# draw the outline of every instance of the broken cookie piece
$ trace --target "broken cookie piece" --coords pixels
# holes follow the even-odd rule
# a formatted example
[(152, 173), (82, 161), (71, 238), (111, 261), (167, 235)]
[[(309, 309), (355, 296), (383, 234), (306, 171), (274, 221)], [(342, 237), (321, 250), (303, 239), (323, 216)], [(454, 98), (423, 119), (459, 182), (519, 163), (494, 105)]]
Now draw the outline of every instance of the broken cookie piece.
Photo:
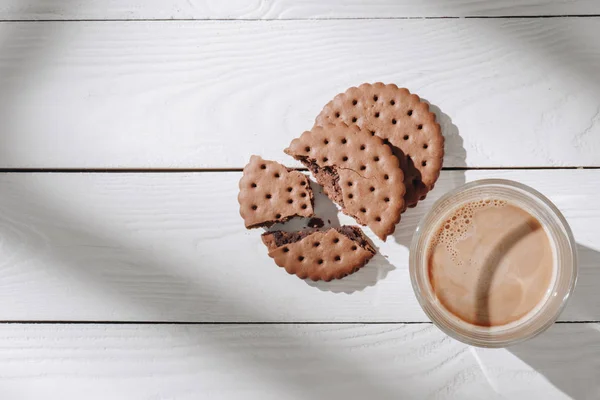
[(359, 228), (354, 226), (343, 226), (338, 228), (331, 228), (325, 231), (310, 229), (297, 232), (290, 232), (276, 231), (264, 233), (261, 238), (269, 251), (269, 256), (274, 259), (275, 263), (291, 274), (295, 274), (302, 279), (308, 278), (314, 281), (323, 280), (328, 281), (342, 278), (356, 271), (365, 265), (375, 255), (375, 251)]
[(395, 226), (400, 220), (400, 216), (405, 208), (404, 196), (405, 192), (404, 177), (397, 158), (393, 155), (390, 147), (384, 144), (382, 139), (354, 125), (350, 127), (343, 123), (335, 125), (329, 124), (314, 127), (311, 131), (304, 132), (299, 138), (293, 140), (285, 152), (301, 162), (310, 170), (329, 198), (341, 206), (343, 212), (353, 217), (362, 225), (366, 225), (380, 238), (385, 241), (386, 237), (394, 232)]
[(314, 213), (313, 208), (313, 195), (307, 176), (297, 171), (293, 171), (274, 161), (263, 160), (261, 157), (253, 155), (244, 169), (242, 178), (239, 183), (239, 190), (238, 201), (240, 205), (240, 214), (244, 220), (246, 228), (268, 227), (276, 223), (282, 223), (296, 216), (305, 217), (312, 217)]

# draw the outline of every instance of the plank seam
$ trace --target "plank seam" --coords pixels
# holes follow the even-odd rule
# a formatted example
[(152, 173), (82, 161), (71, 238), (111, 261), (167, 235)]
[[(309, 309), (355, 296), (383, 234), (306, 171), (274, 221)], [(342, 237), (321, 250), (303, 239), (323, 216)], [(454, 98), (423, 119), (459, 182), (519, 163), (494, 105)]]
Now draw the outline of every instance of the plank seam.
[(285, 21), (334, 21), (357, 20), (420, 20), (461, 19), (514, 19), (569, 18), (599, 18), (600, 14), (567, 14), (563, 15), (478, 15), (456, 16), (420, 16), (376, 17), (319, 17), (297, 18), (153, 18), (135, 18), (131, 19), (121, 18), (97, 19), (24, 19), (0, 19), (0, 23), (26, 23), (49, 22), (191, 22), (195, 21), (202, 22), (262, 22)]
[[(94, 324), (99, 325), (424, 325), (433, 325), (431, 321), (410, 321), (406, 322), (390, 321), (386, 322), (382, 321), (351, 321), (331, 322), (309, 321), (259, 322), (237, 322), (233, 321), (215, 322), (197, 322), (175, 321), (105, 321), (101, 320), (97, 321), (79, 321), (57, 320), (2, 320), (0, 325), (38, 324), (39, 325), (90, 325)], [(600, 321), (594, 320), (584, 320), (580, 321), (557, 321), (556, 324), (598, 324)]]

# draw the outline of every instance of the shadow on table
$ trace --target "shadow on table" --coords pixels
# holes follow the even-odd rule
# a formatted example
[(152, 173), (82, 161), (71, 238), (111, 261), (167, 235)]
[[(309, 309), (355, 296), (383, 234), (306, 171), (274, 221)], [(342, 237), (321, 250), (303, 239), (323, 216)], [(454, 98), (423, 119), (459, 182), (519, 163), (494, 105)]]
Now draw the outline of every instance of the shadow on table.
[[(201, 316), (203, 321), (210, 322), (210, 316), (228, 315), (235, 321), (271, 321), (271, 316), (230, 290), (220, 290), (221, 283), (206, 269), (206, 275), (192, 277), (178, 273), (178, 254), (174, 251), (154, 251), (147, 243), (140, 247), (140, 243), (126, 237), (113, 238), (107, 230), (97, 229), (85, 220), (70, 213), (61, 199), (37, 188), (36, 174), (26, 174), (31, 180), (26, 183), (10, 178), (0, 179), (0, 191), (4, 194), (0, 199), (0, 245), (7, 254), (4, 268), (12, 268), (11, 263), (42, 257), (53, 277), (69, 276), (70, 281), (79, 281), (92, 294), (120, 302), (131, 304), (146, 316), (156, 315), (156, 321), (169, 321), (168, 316), (178, 309), (197, 310), (194, 315)], [(277, 380), (264, 382), (267, 391), (269, 385), (286, 386), (294, 393), (300, 393), (308, 398), (321, 398), (323, 394), (333, 392), (343, 397), (366, 396), (381, 399), (407, 398), (411, 392), (410, 384), (399, 387), (381, 378), (376, 369), (356, 362), (350, 353), (339, 352), (324, 342), (312, 340), (299, 340), (276, 325), (262, 324), (259, 329), (266, 335), (281, 337), (293, 343), (304, 356), (298, 360), (299, 366), (306, 364), (302, 379), (288, 374), (275, 374), (276, 367), (266, 358), (256, 356), (255, 348), (240, 346), (235, 354), (239, 359), (239, 365), (251, 374), (253, 370), (271, 371), (270, 376), (277, 375)], [(343, 376), (349, 380), (347, 385), (334, 384), (334, 391), (320, 375), (320, 371), (328, 371), (335, 376)], [(214, 335), (213, 350), (232, 348), (231, 340)], [(219, 261), (215, 256), (197, 260), (206, 266)], [(211, 307), (217, 301), (219, 305), (219, 315), (212, 312)], [(313, 360), (319, 360), (318, 370), (311, 367)], [(218, 293), (218, 298), (207, 299), (211, 292)], [(319, 385), (313, 385), (310, 381), (318, 381)], [(133, 182), (136, 175), (130, 174)]]
[(346, 277), (342, 280), (333, 280), (329, 282), (320, 281), (316, 282), (308, 280), (304, 281), (309, 285), (323, 291), (350, 294), (355, 292), (364, 290), (366, 287), (373, 286), (379, 281), (385, 279), (388, 273), (395, 269), (389, 261), (380, 253), (378, 247), (374, 246), (378, 253), (371, 259), (367, 265), (351, 275)]
[[(548, 331), (529, 341), (510, 347), (509, 351), (544, 376), (557, 388), (574, 399), (600, 399), (600, 323), (589, 323), (558, 323), (551, 327)], [(578, 244), (579, 260), (579, 276), (576, 289), (561, 319), (566, 319), (580, 321), (598, 321), (598, 289), (600, 285), (600, 252)]]

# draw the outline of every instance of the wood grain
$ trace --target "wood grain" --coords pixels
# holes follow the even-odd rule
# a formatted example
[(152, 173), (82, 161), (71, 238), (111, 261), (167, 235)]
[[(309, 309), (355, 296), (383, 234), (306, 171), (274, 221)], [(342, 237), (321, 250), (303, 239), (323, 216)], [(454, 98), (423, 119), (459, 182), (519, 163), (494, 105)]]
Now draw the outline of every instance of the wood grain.
[(595, 0), (498, 0), (494, 1), (482, 0), (433, 0), (421, 1), (399, 0), (378, 0), (366, 2), (357, 0), (330, 0), (326, 1), (312, 0), (244, 0), (230, 1), (208, 0), (111, 0), (100, 1), (80, 0), (1, 0), (0, 5), (0, 19), (9, 20), (48, 20), (89, 19), (93, 20), (114, 19), (236, 19), (367, 18), (438, 17), (491, 16), (583, 15), (600, 14), (600, 5)]
[(447, 142), (445, 167), (600, 166), (600, 42), (588, 39), (600, 35), (600, 18), (553, 18), (547, 19), (287, 21), (81, 22), (1, 23), (0, 33), (0, 71), (0, 168), (243, 168), (251, 153), (293, 164), (281, 151), (293, 138), (312, 126), (315, 116), (336, 93), (366, 81), (393, 82), (408, 87), (435, 105)]
[(489, 350), (472, 348), (450, 339), (430, 324), (417, 325), (251, 325), (237, 326), (67, 325), (0, 325), (0, 388), (5, 398), (46, 398), (49, 392), (53, 398), (70, 399), (195, 399), (199, 398), (246, 399), (364, 398), (385, 399), (411, 398), (451, 399), (531, 399), (591, 399), (599, 396), (600, 349), (597, 345), (600, 332), (598, 324), (580, 324), (556, 325), (541, 336), (529, 342), (509, 349)]
[[(600, 183), (600, 170), (556, 170), (516, 171), (445, 171), (427, 200), (405, 214), (394, 237), (383, 243), (365, 229), (380, 252), (365, 268), (343, 280), (327, 283), (306, 282), (288, 274), (273, 263), (260, 239), (260, 230), (246, 231), (238, 213), (237, 188), (240, 173), (49, 174), (0, 174), (0, 320), (153, 321), (247, 321), (390, 322), (427, 321), (413, 294), (408, 275), (408, 247), (417, 223), (437, 197), (467, 181), (491, 177), (513, 179), (533, 186), (554, 201), (569, 221), (579, 244), (580, 274), (576, 294), (560, 319), (580, 321), (600, 320), (600, 298), (596, 295), (600, 281), (600, 239), (597, 228), (600, 224), (600, 205), (597, 200)], [(337, 209), (325, 196), (318, 196), (317, 213), (334, 225), (354, 222), (351, 218), (337, 215)], [(299, 229), (304, 221), (298, 220), (287, 229)]]

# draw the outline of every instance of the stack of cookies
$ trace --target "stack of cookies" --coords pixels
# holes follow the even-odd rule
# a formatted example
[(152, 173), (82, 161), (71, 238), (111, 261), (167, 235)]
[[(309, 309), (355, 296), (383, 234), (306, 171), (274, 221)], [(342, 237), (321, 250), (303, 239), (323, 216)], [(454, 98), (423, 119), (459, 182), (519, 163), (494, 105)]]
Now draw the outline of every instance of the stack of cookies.
[[(340, 206), (342, 212), (354, 218), (360, 225), (367, 226), (383, 241), (393, 233), (406, 207), (414, 207), (433, 187), (440, 173), (444, 152), (444, 140), (441, 129), (427, 103), (405, 89), (392, 84), (374, 83), (351, 88), (328, 103), (317, 117), (313, 128), (292, 141), (284, 151), (307, 167), (328, 197)], [(263, 234), (262, 238), (276, 264), (303, 279), (324, 280), (338, 279), (354, 272), (366, 264), (376, 252), (358, 226), (343, 226), (324, 230), (311, 229), (295, 232), (274, 231)], [(239, 187), (240, 212), (247, 228), (269, 227), (276, 223), (283, 223), (294, 217), (314, 217), (313, 196), (307, 176), (297, 171), (291, 170), (276, 162), (264, 160), (258, 156), (252, 156), (245, 168)]]

